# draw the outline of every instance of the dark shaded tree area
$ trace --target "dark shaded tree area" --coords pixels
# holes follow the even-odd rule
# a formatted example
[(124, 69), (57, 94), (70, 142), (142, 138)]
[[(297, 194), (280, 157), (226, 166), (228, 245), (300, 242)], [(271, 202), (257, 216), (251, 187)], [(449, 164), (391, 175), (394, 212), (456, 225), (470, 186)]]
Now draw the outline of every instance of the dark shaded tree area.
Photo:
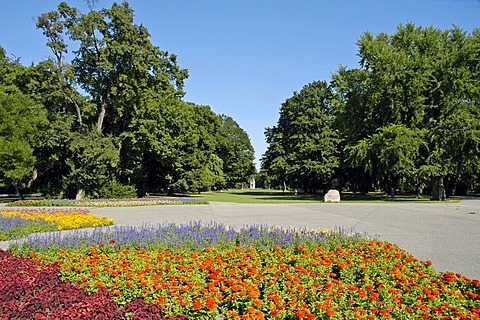
[[(480, 29), (468, 34), (457, 27), (443, 31), (432, 27), (424, 28), (409, 24), (399, 25), (395, 34), (380, 33), (376, 35), (367, 32), (361, 36), (357, 44), (361, 67), (352, 69), (341, 68), (333, 74), (329, 85), (323, 82), (323, 89), (318, 92), (319, 97), (314, 101), (308, 93), (317, 83), (309, 84), (282, 105), (277, 126), (266, 129), (266, 137), (269, 147), (262, 160), (262, 172), (267, 175), (273, 185), (287, 185), (291, 188), (300, 188), (308, 192), (321, 190), (329, 186), (367, 193), (372, 190), (382, 190), (390, 194), (396, 190), (415, 192), (420, 196), (424, 192), (432, 193), (432, 199), (443, 200), (448, 195), (459, 194), (478, 183), (480, 162)], [(300, 179), (307, 179), (308, 182), (299, 183)]]
[(249, 137), (232, 118), (215, 114), (209, 107), (183, 101), (184, 83), (188, 76), (188, 71), (177, 66), (177, 57), (150, 43), (150, 36), (145, 26), (134, 24), (134, 12), (127, 1), (110, 7), (83, 13), (63, 2), (55, 10), (38, 16), (37, 26), (43, 33), (52, 52), (52, 57), (35, 65), (23, 66), (16, 60), (9, 59), (5, 50), (0, 49), (0, 187), (28, 188), (52, 196), (77, 197), (101, 197), (114, 191), (136, 190), (139, 196), (151, 192), (198, 192), (215, 188), (230, 187), (240, 182), (247, 182), (254, 173), (253, 152)]

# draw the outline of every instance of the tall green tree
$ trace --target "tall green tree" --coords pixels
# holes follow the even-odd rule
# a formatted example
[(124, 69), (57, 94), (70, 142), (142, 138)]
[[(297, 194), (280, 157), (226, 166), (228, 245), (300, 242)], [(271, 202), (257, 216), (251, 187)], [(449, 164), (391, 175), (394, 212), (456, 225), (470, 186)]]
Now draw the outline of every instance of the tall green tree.
[[(178, 67), (175, 56), (161, 50), (150, 42), (148, 30), (144, 26), (134, 24), (134, 12), (127, 2), (120, 4), (114, 3), (110, 9), (92, 10), (84, 15), (63, 1), (56, 10), (43, 14), (38, 18), (37, 27), (41, 29), (48, 40), (47, 44), (52, 50), (60, 79), (69, 87), (70, 81), (82, 88), (89, 96), (96, 109), (95, 117), (91, 118), (97, 132), (103, 132), (117, 136), (128, 128), (134, 114), (134, 108), (141, 102), (143, 92), (153, 89), (166, 95), (181, 97), (183, 93), (183, 83), (188, 74), (186, 70)], [(71, 63), (65, 61), (68, 46), (65, 38), (78, 45)], [(77, 110), (79, 123), (85, 122), (81, 110)]]
[(46, 123), (46, 116), (42, 106), (36, 103), (27, 96), (19, 92), (6, 94), (0, 85), (0, 186), (12, 186), (16, 188), (17, 192), (24, 186), (29, 185), (34, 178), (35, 172), (36, 158), (34, 154), (34, 149), (39, 138), (39, 133), (41, 129)]
[(64, 182), (66, 190), (74, 190), (78, 200), (84, 196), (83, 191), (87, 192), (87, 196), (93, 197), (97, 196), (96, 192), (109, 183), (114, 181), (115, 177), (115, 171), (119, 163), (119, 150), (115, 143), (115, 139), (103, 136), (96, 132), (92, 132), (87, 135), (80, 133), (73, 134), (69, 143), (69, 149), (70, 155), (67, 160), (67, 164), (69, 168), (68, 174), (65, 178)]
[(286, 176), (287, 169), (286, 152), (284, 148), (284, 142), (282, 133), (277, 126), (273, 126), (273, 127), (265, 129), (265, 133), (266, 141), (268, 146), (266, 152), (262, 155), (261, 162), (261, 167), (260, 174), (265, 177), (264, 185), (275, 187), (281, 186), (284, 193), (287, 189), (287, 174)]
[(383, 189), (394, 195), (395, 188), (400, 187), (411, 187), (412, 183), (419, 183), (414, 179), (418, 174), (418, 161), (422, 150), (426, 149), (426, 144), (424, 140), (425, 130), (416, 130), (410, 129), (402, 125), (391, 125), (380, 128), (375, 134), (361, 140), (355, 145), (345, 147), (350, 160), (355, 166), (364, 168), (365, 171), (373, 175)]
[[(117, 162), (117, 156), (119, 152), (122, 160), (115, 170), (116, 176), (125, 183), (135, 183), (139, 188), (144, 189), (153, 175), (148, 176), (148, 164), (161, 153), (160, 161), (164, 162), (166, 151), (171, 145), (168, 140), (168, 134), (158, 134), (163, 130), (167, 131), (162, 109), (173, 111), (170, 106), (177, 105), (183, 94), (183, 83), (188, 74), (186, 70), (178, 67), (175, 56), (161, 50), (150, 42), (148, 30), (143, 26), (134, 24), (134, 12), (127, 2), (120, 4), (114, 3), (111, 8), (95, 10), (91, 4), (89, 13), (82, 13), (62, 1), (56, 10), (40, 15), (36, 26), (42, 30), (53, 53), (53, 58), (40, 64), (39, 74), (43, 75), (40, 87), (47, 92), (54, 94), (62, 103), (52, 103), (52, 113), (54, 118), (60, 109), (76, 120), (72, 129), (81, 135), (73, 134), (63, 139), (49, 139), (50, 144), (45, 146), (51, 156), (63, 162), (61, 167), (66, 169), (63, 175), (79, 177), (82, 170), (79, 166), (84, 165), (91, 172), (99, 172)], [(91, 139), (93, 130), (104, 137), (95, 135), (93, 148), (108, 145), (110, 158), (100, 157), (105, 163), (87, 160), (92, 158), (83, 145), (80, 138)], [(87, 183), (76, 183), (80, 185), (98, 188), (99, 184)], [(78, 48), (72, 52), (72, 56), (67, 55), (72, 44)], [(85, 94), (85, 98), (79, 97), (78, 88)], [(109, 150), (115, 145), (120, 151)], [(147, 128), (153, 131), (142, 135)], [(96, 191), (87, 189), (87, 194)], [(153, 99), (158, 99), (158, 103), (152, 103)], [(64, 121), (66, 117), (60, 117), (59, 121)], [(116, 143), (107, 141), (112, 138)], [(65, 153), (73, 158), (64, 157)], [(72, 180), (87, 181), (84, 179), (76, 179)], [(135, 134), (141, 134), (137, 139)]]
[(254, 149), (247, 134), (233, 118), (225, 115), (219, 115), (220, 124), (218, 130), (216, 148), (215, 152), (223, 162), (223, 172), (225, 176), (227, 188), (234, 188), (241, 184), (248, 183), (255, 173), (256, 172), (254, 164)]
[[(478, 155), (476, 151), (478, 147), (478, 89), (474, 89), (478, 84), (478, 41), (477, 30), (471, 37), (457, 27), (443, 32), (432, 27), (422, 28), (409, 23), (398, 27), (397, 32), (392, 35), (381, 33), (375, 36), (367, 31), (358, 42), (361, 69), (347, 70), (341, 69), (334, 77), (333, 84), (339, 98), (335, 109), (336, 123), (349, 150), (350, 165), (359, 170), (365, 169), (367, 165), (375, 179), (391, 180), (393, 167), (400, 171), (396, 174), (416, 183), (430, 179), (434, 199), (445, 199), (444, 179), (455, 181), (471, 174), (473, 168), (478, 168)], [(381, 139), (388, 132), (392, 134), (392, 129), (398, 132), (392, 136), (403, 138)], [(457, 126), (461, 117), (467, 126)], [(462, 159), (453, 157), (460, 154), (469, 155)], [(409, 143), (413, 149), (407, 152), (406, 147)], [(352, 125), (359, 122), (363, 120), (363, 125)], [(384, 145), (377, 143), (384, 140)]]
[(302, 189), (306, 192), (315, 192), (321, 189), (325, 190), (331, 187), (333, 175), (339, 164), (337, 154), (338, 139), (337, 134), (332, 128), (332, 120), (330, 116), (331, 100), (331, 92), (327, 82), (319, 81), (304, 86), (300, 92), (296, 93), (282, 104), (277, 126), (267, 130), (267, 142), (271, 141), (263, 159), (262, 165), (267, 172), (271, 172), (280, 179), (284, 178), (290, 187)]
[(41, 131), (47, 124), (46, 113), (41, 104), (32, 99), (27, 95), (22, 93), (21, 86), (23, 82), (28, 68), (22, 66), (18, 60), (9, 58), (5, 50), (0, 46), (0, 186), (14, 187), (18, 193), (21, 192), (22, 187), (28, 187), (35, 179), (37, 175), (37, 159), (34, 152), (40, 138)]
[(183, 128), (176, 134), (174, 134), (173, 147), (174, 160), (172, 174), (172, 182), (169, 186), (170, 190), (183, 191), (199, 192), (208, 190), (216, 186), (223, 186), (225, 183), (225, 177), (223, 171), (223, 160), (215, 153), (216, 139), (216, 133), (220, 125), (219, 117), (207, 106), (196, 105), (191, 103), (184, 103), (179, 114), (180, 116), (176, 124), (178, 128)]

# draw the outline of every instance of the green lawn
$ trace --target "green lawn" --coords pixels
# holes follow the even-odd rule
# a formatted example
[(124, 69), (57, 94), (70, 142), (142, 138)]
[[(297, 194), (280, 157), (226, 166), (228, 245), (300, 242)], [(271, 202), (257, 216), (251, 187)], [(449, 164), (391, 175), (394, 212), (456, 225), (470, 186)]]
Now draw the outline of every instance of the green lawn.
[[(289, 191), (284, 193), (280, 190), (264, 189), (244, 189), (242, 190), (230, 190), (211, 192), (204, 192), (197, 196), (207, 201), (212, 202), (252, 203), (316, 203), (323, 202), (323, 194), (300, 194), (296, 195)], [(393, 198), (387, 198), (383, 193), (370, 193), (367, 195), (356, 194), (349, 192), (341, 194), (341, 202), (396, 202), (394, 203), (409, 201), (413, 202), (432, 203), (428, 195), (418, 200), (414, 195), (398, 195)], [(460, 201), (461, 197), (452, 197), (447, 201), (456, 202)]]

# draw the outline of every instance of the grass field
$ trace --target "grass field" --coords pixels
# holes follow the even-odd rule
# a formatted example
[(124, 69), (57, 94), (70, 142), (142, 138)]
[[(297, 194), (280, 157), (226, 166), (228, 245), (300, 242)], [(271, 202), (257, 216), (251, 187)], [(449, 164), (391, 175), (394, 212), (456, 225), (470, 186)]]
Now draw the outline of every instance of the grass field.
[[(287, 191), (285, 193), (280, 190), (264, 189), (253, 189), (233, 190), (228, 190), (212, 192), (204, 192), (197, 196), (207, 201), (212, 202), (252, 203), (264, 203), (268, 204), (279, 203), (314, 203), (323, 202), (323, 194), (306, 194), (298, 193), (296, 196), (294, 192)], [(415, 195), (407, 194), (401, 194), (391, 198), (387, 197), (382, 193), (378, 192), (365, 195), (348, 192), (341, 194), (341, 202), (393, 202), (395, 203), (408, 201), (426, 203), (431, 203), (429, 196), (425, 196), (419, 199)], [(452, 197), (447, 200), (450, 202), (456, 202), (460, 201), (461, 197)]]

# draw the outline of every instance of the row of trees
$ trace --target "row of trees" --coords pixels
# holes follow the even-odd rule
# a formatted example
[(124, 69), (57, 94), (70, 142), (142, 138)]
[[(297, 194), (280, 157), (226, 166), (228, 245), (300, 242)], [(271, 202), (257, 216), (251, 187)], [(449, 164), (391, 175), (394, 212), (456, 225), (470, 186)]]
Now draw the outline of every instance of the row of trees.
[(231, 117), (216, 114), (208, 107), (183, 101), (185, 80), (188, 76), (187, 70), (179, 67), (175, 56), (150, 43), (148, 30), (143, 26), (134, 24), (134, 11), (126, 1), (107, 9), (95, 10), (92, 5), (89, 12), (85, 14), (63, 2), (56, 10), (39, 15), (36, 26), (44, 33), (53, 58), (27, 67), (8, 57), (4, 49), (0, 49), (0, 186), (20, 188), (28, 187), (50, 195), (79, 196), (84, 193), (88, 196), (108, 196), (135, 188), (140, 195), (150, 192), (196, 192), (214, 188), (232, 187), (245, 182), (255, 173), (253, 148), (247, 134)]
[(361, 67), (352, 69), (340, 67), (329, 83), (323, 81), (310, 83), (282, 104), (277, 125), (265, 130), (268, 148), (262, 159), (262, 174), (267, 184), (302, 189), (309, 192), (331, 188), (344, 188), (365, 193), (371, 190), (383, 190), (387, 192), (398, 189), (417, 192), (419, 196), (426, 187), (436, 199), (445, 199), (446, 195), (473, 185), (480, 176), (480, 29), (469, 34), (456, 27), (443, 31), (432, 27), (424, 28), (409, 24), (399, 26), (393, 35), (382, 33), (375, 35), (368, 32), (362, 35), (357, 44)]

